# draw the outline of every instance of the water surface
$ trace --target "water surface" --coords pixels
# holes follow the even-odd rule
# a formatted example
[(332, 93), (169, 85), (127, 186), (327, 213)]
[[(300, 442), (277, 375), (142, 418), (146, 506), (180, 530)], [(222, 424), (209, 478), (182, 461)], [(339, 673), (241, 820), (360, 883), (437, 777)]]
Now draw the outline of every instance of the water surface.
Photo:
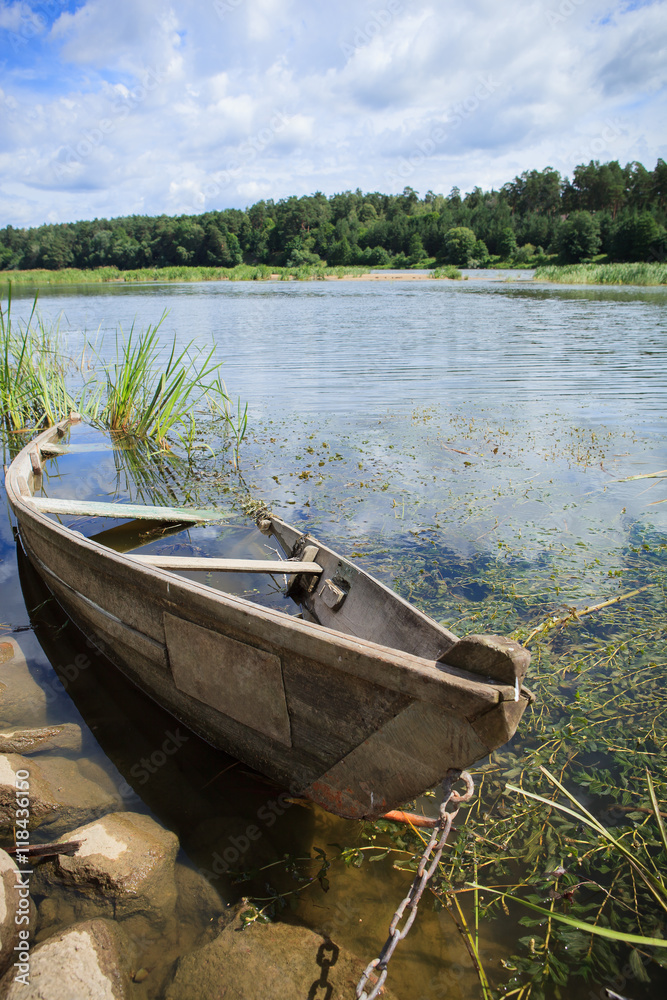
[[(456, 632), (530, 630), (551, 614), (601, 601), (652, 581), (664, 563), (667, 511), (665, 479), (627, 480), (667, 469), (667, 289), (564, 287), (502, 280), (496, 275), (457, 282), (297, 282), (65, 287), (40, 291), (40, 309), (47, 320), (59, 317), (72, 359), (80, 359), (85, 339), (94, 343), (102, 360), (113, 355), (116, 328), (144, 328), (166, 312), (161, 336), (215, 352), (231, 395), (248, 401), (251, 431), (242, 449), (241, 481), (227, 449), (200, 450), (187, 463), (170, 456), (145, 462), (150, 474), (109, 455), (54, 468), (50, 490), (69, 496), (82, 476), (88, 496), (231, 505), (237, 514), (227, 539), (237, 555), (247, 533), (251, 544), (260, 544), (238, 503), (245, 493), (339, 548)], [(51, 640), (63, 621), (40, 623), (28, 614), (18, 581), (10, 522), (0, 523), (2, 619), (22, 639), (37, 677), (53, 691), (48, 720), (81, 720), (89, 732), (88, 754), (133, 789), (129, 808), (149, 810), (178, 833), (191, 863), (208, 870), (213, 855), (243, 831), (274, 793), (193, 739), (185, 751), (143, 784), (131, 771), (171, 723), (112, 674), (91, 672), (67, 693), (53, 683), (63, 648)], [(329, 931), (367, 960), (375, 955), (412, 875), (393, 869), (389, 860), (330, 872), (331, 892), (310, 888), (292, 916)], [(477, 986), (462, 943), (446, 915), (433, 913), (426, 901), (417, 924), (392, 961), (389, 981), (399, 996), (441, 997), (443, 969), (464, 968), (450, 988), (451, 996), (472, 996)], [(370, 844), (362, 827), (294, 806), (265, 830), (255, 857), (241, 859), (246, 868), (261, 868), (287, 853)], [(496, 920), (482, 929), (484, 957), (498, 982), (504, 981), (500, 960), (516, 949), (520, 928)], [(608, 630), (627, 629), (610, 616), (586, 633), (575, 629), (533, 663), (535, 675), (553, 654), (554, 668)], [(238, 886), (223, 878), (216, 885), (227, 899), (245, 893), (266, 897), (266, 873)], [(658, 618), (665, 599), (654, 590), (638, 597), (635, 611)], [(173, 539), (175, 545), (205, 546), (207, 528)], [(32, 303), (26, 294), (13, 301), (13, 315), (27, 317)], [(645, 655), (657, 659), (664, 640), (653, 631)], [(272, 869), (271, 887), (285, 891), (289, 883)], [(596, 769), (614, 762), (607, 756), (585, 758)], [(95, 696), (99, 682), (108, 693), (101, 701)], [(230, 765), (233, 783), (221, 774)]]

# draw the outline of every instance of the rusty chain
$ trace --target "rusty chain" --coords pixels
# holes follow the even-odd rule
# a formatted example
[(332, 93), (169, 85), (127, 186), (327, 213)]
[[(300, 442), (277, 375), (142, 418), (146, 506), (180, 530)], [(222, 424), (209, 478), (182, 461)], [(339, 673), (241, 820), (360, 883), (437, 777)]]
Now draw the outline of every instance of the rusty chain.
[[(399, 941), (406, 937), (415, 919), (418, 907), (423, 891), (436, 869), (454, 820), (458, 813), (462, 802), (470, 800), (474, 792), (474, 784), (469, 772), (450, 769), (442, 783), (444, 796), (430, 839), (422, 854), (416, 874), (408, 894), (399, 905), (390, 924), (389, 935), (378, 957), (368, 964), (356, 988), (356, 1000), (375, 1000), (386, 981), (388, 971), (387, 966)], [(371, 975), (379, 972), (379, 978), (369, 994), (364, 990)], [(452, 786), (459, 779), (466, 783), (465, 793), (457, 793)], [(399, 930), (398, 925), (406, 909), (410, 911), (403, 927)], [(456, 804), (456, 809), (447, 812), (447, 807), (450, 802)]]

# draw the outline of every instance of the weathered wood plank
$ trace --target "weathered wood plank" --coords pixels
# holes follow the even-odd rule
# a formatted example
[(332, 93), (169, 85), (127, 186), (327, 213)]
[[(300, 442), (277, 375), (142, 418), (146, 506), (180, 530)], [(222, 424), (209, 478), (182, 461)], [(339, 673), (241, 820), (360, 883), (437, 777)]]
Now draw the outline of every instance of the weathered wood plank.
[(177, 689), (229, 717), (287, 746), (292, 747), (290, 721), (283, 683), (281, 660), (279, 656), (215, 631), (203, 628), (166, 612), (164, 616), (165, 632), (170, 666)]
[(79, 454), (118, 450), (113, 443), (103, 442), (92, 442), (72, 443), (65, 445), (47, 442), (40, 446), (40, 453), (45, 457), (54, 457), (69, 454)]
[(129, 554), (129, 557), (144, 564), (164, 569), (186, 571), (196, 570), (203, 571), (217, 571), (237, 573), (270, 573), (282, 575), (289, 573), (298, 573), (319, 574), (323, 571), (321, 566), (315, 562), (306, 561), (302, 562), (292, 561), (215, 558), (160, 555), (139, 555)]
[(31, 497), (28, 502), (40, 512), (70, 515), (97, 516), (133, 519), (142, 519), (185, 522), (218, 521), (233, 516), (231, 512), (213, 509), (199, 509), (173, 508), (144, 505), (127, 504), (40, 497)]

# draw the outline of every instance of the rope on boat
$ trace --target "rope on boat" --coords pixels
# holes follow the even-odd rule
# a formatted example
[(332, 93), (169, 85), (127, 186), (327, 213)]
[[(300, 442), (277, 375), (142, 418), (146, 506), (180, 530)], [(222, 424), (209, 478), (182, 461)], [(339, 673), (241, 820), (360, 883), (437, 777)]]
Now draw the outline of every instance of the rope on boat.
[[(412, 885), (407, 895), (399, 905), (390, 924), (389, 935), (378, 957), (368, 964), (356, 988), (356, 1000), (375, 1000), (386, 981), (388, 971), (387, 966), (398, 943), (406, 937), (416, 917), (418, 905), (425, 887), (435, 872), (454, 820), (458, 813), (462, 802), (469, 801), (474, 792), (474, 784), (469, 772), (450, 769), (443, 782), (444, 797), (439, 809), (439, 817), (423, 853)], [(459, 779), (465, 782), (466, 790), (462, 794), (455, 791), (452, 784)], [(370, 993), (366, 993), (366, 985), (372, 974), (377, 980)], [(398, 924), (407, 909), (409, 912), (403, 927), (399, 929)], [(451, 811), (446, 811), (449, 803), (455, 804), (456, 808)]]

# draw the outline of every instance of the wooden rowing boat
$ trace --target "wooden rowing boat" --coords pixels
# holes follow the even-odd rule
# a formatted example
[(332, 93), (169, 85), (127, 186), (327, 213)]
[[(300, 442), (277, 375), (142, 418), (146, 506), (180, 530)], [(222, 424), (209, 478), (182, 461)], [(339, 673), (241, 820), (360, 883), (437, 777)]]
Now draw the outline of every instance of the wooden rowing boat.
[[(434, 786), (451, 767), (467, 768), (510, 740), (532, 695), (521, 685), (531, 656), (518, 643), (496, 636), (469, 636), (461, 640), (323, 543), (268, 514), (259, 527), (278, 541), (286, 559), (256, 561), (160, 556), (117, 551), (57, 521), (56, 516), (75, 514), (152, 519), (168, 525), (221, 521), (221, 511), (56, 500), (40, 496), (45, 462), (67, 449), (62, 443), (75, 417), (42, 433), (18, 454), (6, 473), (6, 489), (25, 554), (68, 614), (131, 680), (199, 735), (286, 787), (347, 818), (377, 818)], [(294, 617), (185, 577), (184, 572), (210, 571), (271, 573), (287, 579), (288, 593), (301, 605), (302, 617)]]

